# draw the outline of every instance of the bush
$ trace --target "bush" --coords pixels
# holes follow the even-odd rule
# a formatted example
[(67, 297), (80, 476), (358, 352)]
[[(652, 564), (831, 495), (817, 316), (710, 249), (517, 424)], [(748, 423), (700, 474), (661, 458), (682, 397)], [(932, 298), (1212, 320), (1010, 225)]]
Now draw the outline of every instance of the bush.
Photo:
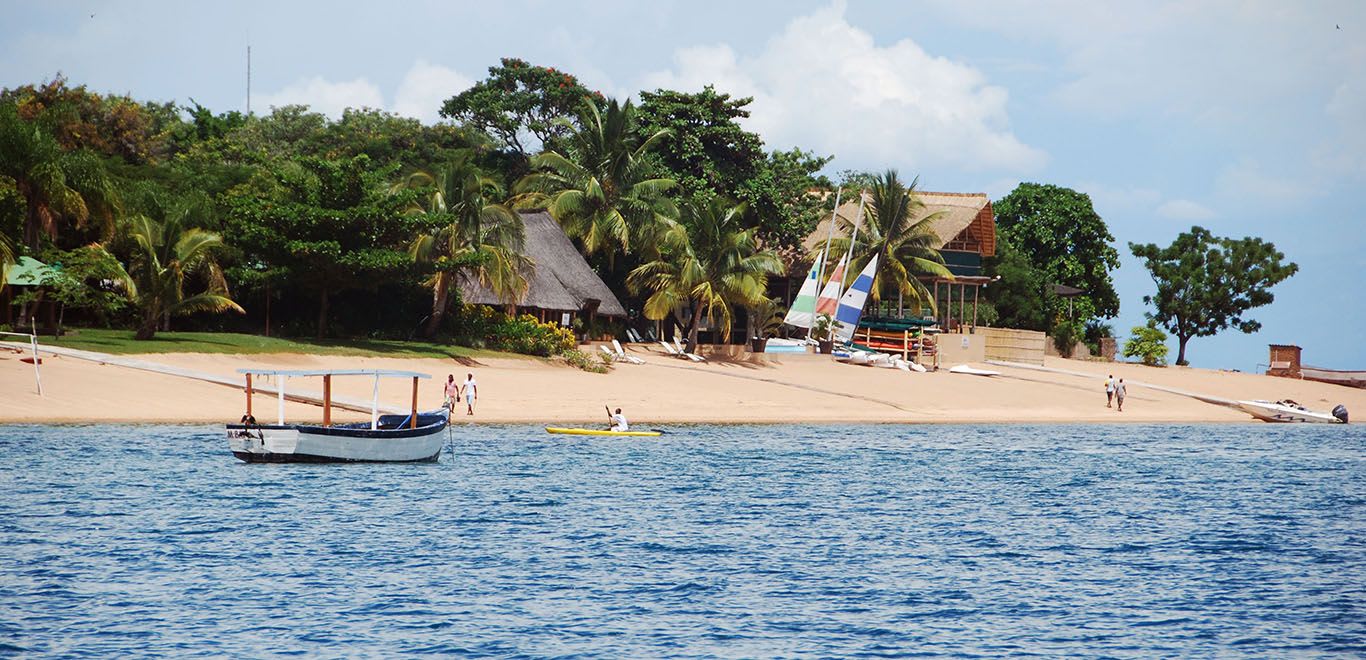
[(594, 373), (607, 373), (611, 367), (611, 359), (605, 354), (591, 355), (583, 352), (577, 349), (573, 349), (564, 353), (563, 357), (568, 364), (582, 370)]
[(1067, 358), (1072, 357), (1076, 345), (1083, 335), (1083, 328), (1081, 322), (1073, 320), (1059, 320), (1055, 325), (1051, 333), (1055, 347), (1061, 356)]
[(513, 318), (486, 306), (464, 305), (456, 323), (458, 342), (468, 345), (543, 357), (563, 355), (577, 347), (577, 342), (572, 331), (552, 323), (542, 323), (528, 313)]
[(1165, 366), (1168, 348), (1165, 342), (1168, 336), (1151, 321), (1147, 326), (1137, 326), (1132, 328), (1132, 337), (1124, 344), (1124, 356), (1129, 357), (1140, 357), (1143, 364), (1150, 366)]

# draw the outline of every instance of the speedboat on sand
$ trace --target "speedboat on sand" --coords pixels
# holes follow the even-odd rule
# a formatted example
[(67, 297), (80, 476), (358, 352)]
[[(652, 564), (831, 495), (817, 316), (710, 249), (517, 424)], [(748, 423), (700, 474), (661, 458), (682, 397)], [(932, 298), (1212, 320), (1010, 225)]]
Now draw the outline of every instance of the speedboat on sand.
[(1343, 405), (1336, 406), (1331, 413), (1312, 411), (1292, 400), (1287, 399), (1279, 401), (1249, 400), (1237, 401), (1238, 407), (1256, 418), (1266, 422), (1285, 423), (1348, 423), (1348, 413)]

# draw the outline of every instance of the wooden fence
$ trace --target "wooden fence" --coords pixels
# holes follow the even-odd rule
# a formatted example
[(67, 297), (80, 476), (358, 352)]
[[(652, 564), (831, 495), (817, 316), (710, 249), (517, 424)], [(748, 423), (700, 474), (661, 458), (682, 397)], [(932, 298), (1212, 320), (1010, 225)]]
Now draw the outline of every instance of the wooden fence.
[(984, 337), (986, 360), (997, 360), (1039, 365), (1043, 364), (1047, 339), (1044, 332), (998, 328), (978, 327), (975, 333)]

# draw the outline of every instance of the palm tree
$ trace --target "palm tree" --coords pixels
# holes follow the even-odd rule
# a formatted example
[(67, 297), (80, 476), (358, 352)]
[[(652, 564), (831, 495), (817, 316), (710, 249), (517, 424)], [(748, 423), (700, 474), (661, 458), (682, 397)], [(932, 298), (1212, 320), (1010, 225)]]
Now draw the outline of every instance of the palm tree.
[(432, 233), (419, 236), (410, 246), (410, 252), (417, 262), (433, 264), (437, 272), (426, 282), (433, 288), (432, 310), (423, 333), (429, 336), (436, 332), (447, 310), (450, 292), (461, 272), (472, 272), (500, 298), (512, 304), (526, 291), (527, 283), (524, 273), (531, 263), (522, 253), (524, 248), (524, 226), (520, 216), (504, 204), (496, 202), (504, 191), (496, 180), (484, 174), (472, 161), (472, 156), (465, 151), (435, 173), (416, 172), (397, 185), (397, 189), (417, 189), (427, 193), (421, 203), (412, 207), (409, 212), (441, 215), (450, 219), (450, 223)]
[(672, 226), (678, 211), (665, 194), (677, 184), (670, 178), (649, 178), (643, 156), (669, 131), (661, 130), (644, 139), (639, 138), (635, 108), (629, 100), (623, 105), (611, 99), (602, 113), (591, 98), (585, 98), (578, 125), (563, 140), (565, 152), (546, 151), (532, 158), (531, 165), (538, 170), (522, 178), (515, 187), (520, 194), (516, 204), (522, 207), (543, 207), (558, 221), (569, 235), (580, 240), (587, 255), (606, 251), (610, 265), (618, 252), (628, 254), (651, 249)]
[(115, 191), (100, 161), (87, 151), (70, 152), (64, 151), (57, 140), (36, 123), (20, 118), (14, 103), (0, 105), (0, 175), (11, 179), (25, 202), (26, 210), (22, 241), (32, 250), (37, 250), (42, 236), (55, 240), (59, 234), (59, 221), (64, 218), (72, 220), (77, 228), (83, 228), (92, 219), (99, 222), (102, 235), (112, 235)]
[(744, 205), (730, 206), (723, 200), (716, 200), (684, 204), (682, 223), (671, 230), (663, 242), (659, 257), (634, 269), (627, 278), (628, 287), (637, 292), (648, 292), (643, 314), (651, 320), (660, 320), (684, 304), (691, 303), (693, 313), (687, 329), (690, 346), (695, 347), (700, 318), (704, 316), (711, 322), (718, 324), (723, 335), (729, 340), (733, 318), (732, 305), (753, 306), (765, 298), (768, 275), (782, 272), (782, 263), (774, 253), (760, 249), (755, 228), (746, 228), (743, 223)]
[(7, 284), (7, 277), (9, 268), (16, 262), (15, 249), (8, 236), (0, 232), (0, 290), (3, 290)]
[[(152, 339), (164, 318), (203, 311), (220, 312), (229, 310), (244, 313), (243, 309), (228, 297), (223, 274), (213, 256), (213, 251), (224, 243), (218, 234), (201, 229), (186, 227), (187, 212), (172, 212), (162, 223), (141, 214), (127, 220), (125, 230), (134, 247), (130, 262), (129, 291), (141, 312), (142, 320), (134, 338), (141, 340)], [(185, 297), (186, 279), (195, 276), (202, 276), (207, 282), (207, 291)]]
[[(952, 277), (938, 249), (941, 242), (932, 225), (942, 214), (933, 213), (916, 220), (924, 211), (924, 206), (916, 194), (917, 177), (909, 186), (903, 184), (895, 170), (889, 170), (873, 180), (865, 209), (866, 220), (860, 225), (855, 245), (853, 262), (846, 272), (857, 273), (874, 255), (878, 255), (879, 263), (870, 294), (874, 302), (881, 302), (883, 291), (894, 289), (915, 304), (935, 306), (932, 294), (916, 276), (925, 275)], [(850, 238), (844, 237), (831, 241), (831, 257), (848, 253)], [(839, 220), (844, 234), (851, 235), (854, 223), (840, 215)]]

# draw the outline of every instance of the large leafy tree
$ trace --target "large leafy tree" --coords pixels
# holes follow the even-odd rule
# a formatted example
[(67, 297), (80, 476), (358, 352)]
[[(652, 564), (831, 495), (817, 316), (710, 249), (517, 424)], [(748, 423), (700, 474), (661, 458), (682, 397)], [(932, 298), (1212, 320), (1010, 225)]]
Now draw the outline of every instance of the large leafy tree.
[[(926, 214), (923, 203), (916, 194), (917, 179), (906, 185), (894, 169), (872, 179), (865, 208), (865, 217), (854, 240), (853, 261), (847, 272), (858, 273), (875, 255), (879, 260), (870, 295), (875, 302), (893, 290), (914, 304), (917, 310), (921, 304), (935, 305), (934, 298), (917, 275), (951, 276), (938, 249), (940, 239), (931, 226), (939, 214)], [(844, 237), (831, 242), (830, 258), (836, 259), (848, 252), (855, 222), (840, 216)]]
[(87, 150), (67, 151), (40, 122), (24, 120), (13, 103), (0, 103), (0, 176), (13, 186), (24, 203), (23, 243), (35, 251), (43, 238), (55, 241), (68, 229), (84, 229), (90, 221), (96, 222), (101, 236), (107, 236), (113, 231), (116, 192), (98, 157)]
[(570, 236), (579, 239), (586, 254), (606, 253), (610, 267), (619, 253), (630, 254), (652, 248), (673, 223), (678, 210), (667, 194), (676, 184), (672, 179), (651, 177), (643, 156), (668, 132), (662, 130), (642, 138), (637, 129), (634, 105), (628, 100), (624, 105), (612, 99), (601, 112), (596, 103), (586, 100), (583, 104), (578, 128), (563, 138), (564, 152), (546, 151), (533, 158), (532, 165), (539, 170), (524, 177), (517, 185), (520, 206), (546, 208)]
[(691, 304), (692, 312), (687, 331), (691, 347), (696, 345), (700, 319), (704, 317), (718, 326), (724, 336), (729, 338), (733, 322), (733, 306), (754, 306), (765, 298), (768, 276), (782, 271), (781, 261), (771, 252), (760, 248), (756, 229), (744, 226), (744, 205), (732, 206), (723, 200), (714, 199), (708, 202), (690, 202), (683, 205), (682, 224), (667, 232), (659, 257), (634, 269), (628, 277), (628, 285), (635, 291), (648, 295), (643, 310), (647, 319), (660, 320), (684, 305)]
[[(127, 288), (140, 312), (141, 322), (134, 337), (140, 340), (152, 339), (167, 317), (201, 312), (244, 311), (228, 294), (226, 282), (214, 254), (224, 243), (218, 234), (190, 226), (189, 207), (171, 207), (162, 223), (142, 214), (127, 219), (123, 230), (133, 246), (128, 269), (132, 285)], [(194, 295), (186, 295), (187, 282), (195, 278), (202, 280), (207, 289)]]
[(524, 254), (524, 228), (520, 215), (499, 201), (504, 191), (497, 181), (480, 170), (473, 162), (472, 154), (465, 152), (433, 173), (418, 171), (405, 178), (399, 188), (419, 191), (420, 196), (409, 211), (429, 215), (447, 224), (432, 232), (422, 234), (411, 243), (410, 252), (419, 263), (429, 264), (434, 271), (428, 283), (433, 289), (432, 309), (423, 333), (430, 335), (437, 330), (447, 310), (450, 291), (462, 273), (471, 273), (504, 300), (514, 302), (526, 289), (525, 269), (530, 265)]
[(446, 100), (440, 111), (442, 116), (459, 121), (489, 134), (525, 158), (537, 145), (528, 144), (533, 139), (546, 148), (554, 148), (557, 139), (568, 134), (571, 129), (561, 120), (573, 117), (586, 96), (601, 100), (601, 95), (586, 88), (573, 75), (550, 68), (532, 65), (520, 59), (502, 58), (499, 66), (489, 67), (489, 76), (466, 90)]
[(1057, 308), (1056, 297), (1049, 282), (1049, 276), (1033, 265), (1027, 256), (1015, 247), (1008, 236), (1003, 235), (998, 237), (995, 256), (987, 259), (984, 274), (1000, 278), (983, 289), (983, 294), (992, 305), (998, 314), (996, 323), (1003, 327), (1041, 331), (1048, 331)]
[(1231, 326), (1245, 333), (1255, 332), (1262, 327), (1260, 323), (1244, 316), (1249, 310), (1272, 303), (1275, 298), (1269, 289), (1297, 272), (1298, 265), (1284, 260), (1285, 256), (1273, 244), (1254, 237), (1236, 239), (1217, 237), (1204, 228), (1195, 225), (1190, 231), (1181, 233), (1169, 247), (1161, 248), (1154, 244), (1128, 244), (1132, 253), (1143, 260), (1157, 286), (1157, 294), (1144, 297), (1144, 302), (1155, 306), (1151, 317), (1177, 337), (1179, 344), (1177, 364), (1186, 364), (1186, 344), (1192, 337), (1211, 336)]
[(238, 187), (228, 197), (227, 226), (241, 252), (242, 270), (272, 274), (270, 278), (317, 297), (318, 305), (316, 332), (319, 337), (328, 335), (330, 299), (341, 292), (357, 289), (370, 290), (414, 276), (414, 267), (406, 249), (414, 235), (433, 230), (438, 223), (423, 215), (405, 213), (417, 193), (391, 194), (383, 180), (392, 172), (372, 169), (370, 159), (364, 155), (341, 160), (305, 158), (283, 162), (265, 171), (248, 186)]
[(1119, 300), (1109, 272), (1119, 267), (1118, 251), (1111, 245), (1114, 239), (1103, 219), (1096, 213), (1087, 194), (1049, 184), (1021, 183), (1016, 189), (993, 205), (1000, 231), (1036, 268), (1045, 273), (1050, 282), (1080, 288), (1088, 293), (1075, 299), (1075, 305), (1082, 317), (1114, 317), (1119, 312)]
[(744, 201), (748, 210), (748, 221), (760, 227), (760, 237), (768, 246), (797, 248), (818, 222), (821, 211), (821, 198), (807, 194), (812, 187), (829, 184), (815, 175), (830, 160), (799, 149), (766, 153), (760, 136), (743, 128), (739, 122), (749, 116), (750, 97), (734, 98), (707, 85), (700, 93), (686, 93), (663, 89), (641, 93), (638, 132), (643, 139), (662, 130), (667, 131), (647, 158), (652, 167), (678, 182), (675, 198), (705, 202), (717, 196)]

